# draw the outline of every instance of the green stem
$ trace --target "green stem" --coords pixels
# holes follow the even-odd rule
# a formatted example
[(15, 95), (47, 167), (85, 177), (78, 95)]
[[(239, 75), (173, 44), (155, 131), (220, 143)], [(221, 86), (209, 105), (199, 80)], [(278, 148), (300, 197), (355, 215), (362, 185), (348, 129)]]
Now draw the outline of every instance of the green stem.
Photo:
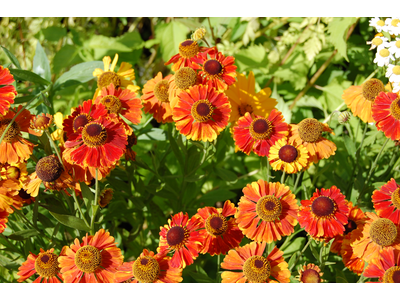
[(220, 264), (220, 255), (217, 255), (217, 267), (216, 280), (217, 284), (219, 282), (219, 278)]
[(298, 184), (300, 180), (300, 176), (301, 178), (304, 173), (305, 172), (299, 172), (297, 175), (296, 181), (294, 186), (293, 193), (296, 193), (296, 191)]
[(77, 206), (80, 213), (81, 217), (84, 221), (87, 226), (90, 227), (91, 227), (85, 217), (85, 216), (82, 211), (81, 208), (80, 204), (76, 196), (76, 193), (74, 188), (73, 191), (72, 195)]
[(53, 140), (49, 131), (47, 127), (45, 130), (44, 130), (49, 139), (50, 142), (56, 153), (59, 160), (62, 165), (63, 165), (63, 161), (62, 159), (58, 148), (54, 142), (54, 140)]
[(308, 242), (307, 243), (303, 248), (302, 250), (296, 258), (296, 259), (292, 266), (290, 266), (289, 270), (290, 272), (297, 263), (300, 258), (308, 247), (312, 240), (312, 238), (309, 238)]
[(285, 177), (286, 173), (284, 170), (281, 177), (281, 182), (283, 185), (285, 181)]
[(92, 212), (90, 228), (91, 235), (94, 235), (95, 231), (95, 219), (98, 207), (97, 203), (98, 195), (98, 168), (96, 168), (95, 188), (95, 196), (93, 200), (92, 207)]

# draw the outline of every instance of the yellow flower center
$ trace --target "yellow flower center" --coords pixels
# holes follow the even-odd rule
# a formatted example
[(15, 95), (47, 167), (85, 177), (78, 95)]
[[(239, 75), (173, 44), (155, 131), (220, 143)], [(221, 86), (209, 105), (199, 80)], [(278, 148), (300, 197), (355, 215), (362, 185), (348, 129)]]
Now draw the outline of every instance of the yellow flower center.
[(179, 52), (182, 57), (187, 58), (191, 58), (195, 56), (199, 53), (200, 49), (196, 41), (194, 41), (189, 39), (184, 41), (179, 44)]
[(398, 40), (395, 42), (395, 46), (398, 48), (400, 48), (400, 40)]
[(117, 114), (121, 111), (122, 107), (122, 104), (119, 98), (115, 96), (111, 95), (107, 95), (101, 99), (101, 103), (105, 106), (108, 111), (108, 113), (113, 113)]
[(86, 273), (94, 273), (99, 267), (101, 265), (102, 259), (100, 251), (95, 247), (90, 245), (87, 245), (82, 247), (76, 252), (75, 257), (75, 264), (78, 268), (80, 270)]
[(51, 119), (50, 118), (44, 115), (39, 115), (33, 123), (33, 127), (36, 129), (43, 129), (47, 128), (52, 124), (50, 123)]
[(282, 210), (282, 206), (281, 201), (274, 196), (270, 195), (266, 195), (268, 196), (261, 197), (258, 201), (256, 207), (256, 212), (257, 214), (263, 221), (270, 222), (277, 220), (278, 220), (281, 214)]
[(14, 166), (10, 166), (6, 171), (6, 178), (9, 179), (13, 179), (17, 180), (19, 179), (21, 175), (21, 171), (18, 167)]
[(315, 199), (311, 205), (311, 209), (312, 213), (317, 217), (315, 218), (322, 218), (326, 219), (328, 218), (332, 218), (337, 209), (337, 205), (336, 204), (331, 198), (324, 196), (320, 196)]
[(205, 223), (205, 227), (208, 233), (214, 236), (218, 236), (224, 234), (226, 231), (228, 227), (228, 223), (225, 217), (221, 214), (212, 214), (206, 219)]
[(384, 86), (384, 84), (378, 79), (372, 78), (364, 83), (362, 87), (362, 93), (365, 99), (373, 102), (378, 94), (383, 91), (385, 91)]
[(98, 88), (102, 88), (107, 87), (112, 83), (113, 83), (114, 87), (117, 88), (121, 86), (121, 80), (118, 75), (114, 72), (109, 71), (107, 72), (103, 72), (100, 76), (97, 83), (98, 87)]
[(397, 27), (397, 26), (400, 21), (399, 19), (392, 19), (391, 24), (392, 26)]
[(391, 198), (391, 200), (394, 206), (398, 209), (400, 209), (400, 188), (398, 188), (392, 193)]
[(396, 98), (391, 104), (390, 108), (390, 112), (393, 117), (398, 120), (400, 120), (400, 98)]
[(46, 251), (47, 252), (40, 253), (36, 259), (35, 262), (35, 269), (37, 273), (41, 276), (45, 278), (50, 278), (56, 276), (59, 272), (60, 271), (59, 264), (57, 260), (58, 256), (53, 253)]
[(85, 126), (85, 125), (93, 120), (91, 116), (85, 113), (83, 114), (81, 114), (75, 117), (73, 121), (73, 128), (74, 132), (77, 132), (80, 128)]
[(390, 53), (388, 49), (382, 49), (379, 51), (379, 55), (382, 57), (387, 57), (391, 54)]
[(376, 45), (377, 46), (381, 45), (383, 42), (383, 40), (381, 38), (377, 37), (372, 40), (372, 44)]
[(278, 155), (281, 160), (287, 163), (291, 163), (295, 161), (298, 156), (298, 152), (296, 148), (294, 146), (290, 145), (285, 145), (279, 149)]
[(106, 130), (103, 125), (96, 123), (90, 123), (86, 125), (85, 126), (82, 131), (82, 139), (85, 144), (89, 147), (98, 147), (105, 144), (107, 140), (108, 135)]
[(240, 116), (244, 116), (246, 112), (253, 113), (253, 109), (251, 105), (247, 104), (240, 104), (242, 105), (238, 106), (238, 112)]
[(264, 118), (260, 117), (253, 120), (249, 127), (250, 134), (253, 138), (258, 140), (269, 139), (272, 133), (273, 127), (272, 128), (272, 123), (268, 120)]
[(384, 284), (385, 283), (400, 283), (400, 266), (394, 266), (385, 271), (383, 279)]
[(203, 70), (205, 72), (209, 75), (213, 77), (219, 76), (220, 74), (221, 76), (224, 70), (224, 69), (222, 65), (218, 60), (214, 59), (209, 59), (204, 63)]
[[(15, 122), (14, 121), (11, 125), (11, 126), (7, 131), (3, 139), (4, 142), (12, 142), (18, 138), (20, 134), (20, 129), (19, 125)], [(9, 119), (8, 118), (0, 120), (0, 136), (3, 134), (6, 129), (7, 126), (11, 123), (12, 119)]]
[(266, 282), (270, 275), (271, 271), (271, 267), (269, 262), (266, 258), (261, 256), (256, 255), (251, 257), (246, 260), (243, 266), (243, 272), (250, 282), (257, 283), (261, 283)]
[(321, 137), (321, 136), (323, 129), (323, 125), (317, 120), (313, 118), (309, 118), (302, 120), (298, 125), (298, 129), (299, 135), (302, 140), (306, 142), (312, 143), (318, 141)]
[(40, 179), (45, 182), (52, 182), (58, 179), (61, 175), (63, 171), (63, 167), (56, 156), (55, 155), (52, 155), (41, 158), (37, 163), (36, 166), (36, 173), (39, 178)]
[(400, 75), (400, 66), (395, 66), (394, 68), (393, 66), (392, 72), (396, 75)]
[(209, 101), (207, 100), (198, 100), (193, 104), (191, 109), (191, 113), (194, 119), (198, 122), (205, 122), (209, 120), (210, 120), (213, 112), (213, 107)]
[(379, 245), (383, 247), (392, 245), (396, 239), (397, 235), (397, 228), (395, 224), (390, 220), (385, 218), (380, 218), (380, 219), (373, 221), (370, 228), (369, 233), (372, 240), (374, 242)]
[(379, 26), (384, 26), (385, 24), (386, 23), (382, 20), (380, 20), (376, 22), (376, 25)]
[(179, 249), (184, 246), (185, 243), (188, 239), (190, 235), (189, 231), (185, 228), (181, 226), (172, 226), (168, 231), (166, 235), (166, 239), (169, 246), (173, 249)]
[(141, 257), (136, 260), (132, 267), (134, 277), (142, 283), (151, 283), (155, 282), (158, 278), (160, 272), (160, 268), (159, 264), (155, 258), (148, 256), (143, 256), (145, 257)]
[(304, 283), (319, 283), (320, 281), (320, 276), (318, 272), (316, 270), (312, 269), (308, 269), (303, 271), (300, 281)]
[(169, 95), (168, 91), (169, 87), (169, 84), (167, 80), (161, 80), (155, 85), (154, 90), (154, 94), (159, 101), (164, 102), (169, 102)]
[(189, 67), (183, 67), (178, 70), (175, 75), (175, 83), (178, 88), (183, 90), (187, 89), (195, 84), (197, 80), (197, 75), (196, 71)]

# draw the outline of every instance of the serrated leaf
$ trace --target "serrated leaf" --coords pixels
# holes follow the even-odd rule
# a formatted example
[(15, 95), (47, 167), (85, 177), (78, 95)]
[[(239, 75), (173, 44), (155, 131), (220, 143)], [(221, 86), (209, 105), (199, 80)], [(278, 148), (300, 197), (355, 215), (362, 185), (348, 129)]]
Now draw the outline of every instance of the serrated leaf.
[(41, 85), (46, 86), (50, 84), (50, 82), (38, 75), (32, 72), (24, 70), (16, 69), (9, 69), (10, 72), (14, 77), (17, 80), (27, 81), (35, 83)]
[(319, 53), (322, 48), (322, 44), (320, 39), (315, 35), (313, 36), (305, 42), (303, 48), (307, 58), (309, 61), (313, 60), (318, 53)]
[(21, 67), (17, 58), (6, 48), (2, 46), (1, 46), (3, 50), (12, 63), (19, 69), (21, 69)]
[(328, 24), (327, 29), (330, 34), (328, 38), (330, 42), (334, 45), (335, 49), (337, 49), (339, 54), (348, 61), (347, 52), (347, 48), (346, 37), (349, 27), (356, 22), (357, 18), (353, 17), (341, 17), (339, 18), (335, 18)]
[(33, 60), (33, 66), (32, 68), (33, 72), (44, 78), (49, 81), (51, 81), (51, 76), (50, 65), (46, 54), (44, 50), (40, 44), (38, 40), (37, 42), (34, 59)]
[(94, 79), (93, 72), (96, 68), (103, 68), (104, 66), (103, 62), (101, 61), (94, 61), (90, 62), (85, 62), (78, 64), (74, 66), (67, 72), (61, 75), (56, 81), (54, 87), (54, 89), (58, 89), (62, 84), (64, 84), (68, 81), (73, 81), (79, 83), (84, 83), (92, 79)]
[(6, 237), (13, 240), (24, 240), (37, 235), (40, 234), (34, 229), (29, 229), (27, 230), (19, 231), (12, 234)]
[(69, 227), (80, 230), (88, 232), (90, 231), (90, 229), (85, 223), (83, 220), (74, 216), (68, 215), (58, 214), (50, 211), (50, 214), (58, 221), (62, 224)]

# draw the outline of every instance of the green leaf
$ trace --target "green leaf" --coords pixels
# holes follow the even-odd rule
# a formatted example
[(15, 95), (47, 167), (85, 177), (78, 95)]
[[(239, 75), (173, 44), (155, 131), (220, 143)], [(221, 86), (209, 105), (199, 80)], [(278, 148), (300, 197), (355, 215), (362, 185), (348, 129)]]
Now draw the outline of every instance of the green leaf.
[(27, 230), (19, 231), (12, 234), (7, 237), (8, 238), (14, 240), (24, 240), (37, 235), (40, 234), (34, 229), (29, 229)]
[(284, 116), (284, 120), (286, 123), (290, 123), (291, 121), (292, 116), (292, 112), (289, 108), (289, 106), (285, 101), (278, 93), (276, 84), (275, 83), (272, 92), (271, 97), (277, 100), (278, 104), (277, 103), (276, 107), (282, 114)]
[(302, 250), (303, 246), (304, 247), (306, 240), (306, 238), (304, 237), (299, 237), (291, 241), (291, 242), (287, 248), (285, 248), (285, 255), (289, 255), (298, 251)]
[(214, 169), (217, 176), (221, 178), (222, 180), (230, 182), (238, 180), (237, 179), (237, 177), (235, 173), (231, 171), (224, 168), (216, 167)]
[(181, 23), (174, 21), (169, 22), (171, 23), (166, 24), (162, 24), (156, 27), (155, 34), (156, 38), (160, 40), (160, 53), (162, 53), (162, 57), (165, 62), (169, 60), (171, 57), (179, 52), (179, 44), (187, 39), (187, 35), (188, 31), (187, 27)]
[[(88, 209), (90, 203), (93, 203), (94, 195), (92, 191), (90, 189), (88, 185), (85, 184), (87, 183), (81, 182), (80, 185), (81, 190), (83, 199), (84, 199), (85, 204)], [(78, 200), (79, 202), (79, 199)]]
[(74, 59), (77, 55), (78, 54), (78, 50), (75, 46), (66, 44), (55, 54), (53, 61), (53, 72), (57, 74), (58, 73), (64, 68), (65, 68), (71, 65)]
[(260, 67), (263, 62), (266, 55), (266, 51), (264, 47), (261, 45), (253, 45), (245, 49), (240, 50), (235, 56), (235, 63), (237, 64), (238, 68), (241, 72), (246, 70), (255, 68)]
[(208, 192), (201, 197), (196, 201), (199, 203), (203, 206), (214, 206), (216, 202), (228, 200), (236, 196), (236, 194), (228, 190), (219, 188), (221, 189), (216, 189), (209, 192)]
[(335, 268), (336, 279), (336, 283), (348, 283), (348, 281), (346, 277), (344, 272), (338, 268)]
[(167, 138), (166, 132), (163, 130), (159, 128), (151, 128), (151, 130), (145, 133), (141, 134), (138, 138), (138, 140), (150, 140), (165, 141)]
[(339, 18), (335, 18), (328, 24), (327, 29), (330, 35), (329, 34), (328, 40), (334, 45), (335, 49), (337, 49), (339, 54), (348, 61), (347, 52), (347, 48), (346, 37), (349, 27), (357, 21), (357, 18), (353, 17), (341, 17)]
[(33, 69), (32, 67), (33, 72), (44, 78), (49, 81), (51, 81), (51, 76), (50, 65), (46, 54), (44, 50), (40, 44), (39, 41), (37, 41), (34, 59), (33, 60)]
[(148, 49), (154, 46), (155, 45), (160, 43), (161, 42), (157, 39), (151, 39), (144, 42), (144, 47)]
[(67, 35), (67, 32), (65, 28), (53, 26), (52, 26), (42, 29), (42, 33), (44, 34), (45, 39), (52, 42), (56, 42), (60, 40), (59, 39)]
[(318, 53), (319, 53), (322, 48), (322, 44), (320, 39), (316, 36), (318, 35), (314, 35), (314, 36), (307, 40), (304, 44), (303, 48), (305, 53), (308, 60), (313, 60)]
[(48, 228), (53, 228), (54, 226), (53, 222), (50, 219), (44, 215), (40, 213), (38, 213), (38, 219), (43, 226), (43, 227)]
[(350, 137), (346, 135), (344, 135), (344, 144), (349, 155), (355, 160), (356, 148), (352, 139), (350, 139)]
[(90, 231), (90, 229), (85, 223), (83, 220), (74, 216), (68, 215), (58, 214), (50, 211), (50, 214), (57, 220), (62, 224), (69, 227), (80, 230), (88, 232)]
[(186, 273), (194, 279), (199, 283), (211, 283), (216, 282), (208, 276), (205, 270), (198, 265), (195, 266), (196, 270), (191, 269)]
[(21, 67), (17, 58), (6, 48), (2, 46), (1, 46), (3, 50), (12, 63), (19, 69), (21, 69)]
[(20, 104), (25, 103), (29, 101), (37, 95), (27, 95), (29, 96), (24, 96), (15, 98), (14, 100), (14, 104)]
[(61, 85), (66, 83), (68, 81), (73, 81), (77, 83), (84, 83), (92, 79), (94, 79), (93, 72), (96, 68), (103, 68), (104, 66), (103, 62), (101, 61), (94, 61), (90, 62), (85, 62), (78, 64), (74, 66), (67, 72), (61, 75), (56, 81), (54, 87), (55, 90), (60, 88)]
[(248, 23), (241, 22), (239, 21), (232, 30), (232, 34), (230, 38), (231, 41), (235, 41), (242, 37), (246, 30), (247, 26)]
[(50, 84), (50, 82), (38, 75), (32, 72), (24, 70), (14, 69), (9, 69), (11, 74), (13, 75), (16, 80), (27, 81), (35, 83), (41, 85), (46, 86)]

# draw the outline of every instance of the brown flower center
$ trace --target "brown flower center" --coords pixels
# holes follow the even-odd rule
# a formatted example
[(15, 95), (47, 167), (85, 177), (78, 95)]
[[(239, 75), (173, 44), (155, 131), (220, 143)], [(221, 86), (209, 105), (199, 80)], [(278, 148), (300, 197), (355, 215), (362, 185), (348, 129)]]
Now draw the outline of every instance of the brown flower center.
[(102, 260), (101, 254), (99, 250), (95, 247), (90, 245), (87, 245), (82, 247), (76, 252), (75, 257), (75, 264), (78, 268), (80, 270), (86, 273), (93, 273), (100, 267)]
[(44, 182), (52, 182), (58, 179), (61, 175), (63, 171), (63, 167), (56, 156), (55, 155), (51, 155), (42, 158), (37, 162), (36, 167), (36, 173), (39, 178)]
[(385, 271), (383, 279), (384, 284), (385, 283), (400, 283), (400, 266), (394, 266)]
[(238, 112), (240, 116), (244, 116), (246, 112), (253, 113), (253, 109), (251, 105), (247, 104), (243, 104), (239, 106), (238, 107)]
[(168, 91), (169, 87), (169, 84), (167, 80), (161, 80), (155, 85), (154, 90), (154, 94), (159, 101), (164, 102), (169, 102), (169, 95)]
[(271, 267), (269, 262), (266, 258), (261, 256), (255, 255), (256, 256), (252, 256), (246, 260), (243, 266), (243, 272), (250, 282), (257, 283), (261, 283), (266, 282), (270, 275), (271, 271)]
[(357, 225), (355, 221), (349, 219), (347, 224), (343, 226), (345, 227), (345, 228), (344, 235), (345, 235), (351, 232), (357, 228)]
[(331, 218), (336, 211), (337, 210), (337, 206), (335, 202), (330, 198), (325, 196), (318, 196), (313, 202), (311, 206), (311, 210), (317, 218)]
[(127, 136), (127, 140), (128, 144), (127, 144), (126, 148), (129, 149), (133, 146), (137, 144), (137, 138), (134, 132), (131, 132), (133, 133)]
[(205, 223), (205, 227), (208, 233), (215, 236), (222, 235), (225, 233), (228, 227), (228, 223), (225, 217), (221, 214), (212, 214), (206, 219)]
[(393, 116), (395, 119), (400, 120), (400, 98), (398, 97), (392, 102), (390, 108), (390, 112)]
[(108, 111), (108, 113), (113, 113), (117, 114), (121, 111), (122, 107), (122, 104), (119, 98), (115, 96), (111, 95), (107, 95), (101, 99), (101, 103), (104, 104), (104, 105)]
[(298, 153), (297, 149), (294, 146), (290, 145), (284, 145), (284, 146), (280, 148), (278, 153), (279, 159), (280, 159), (285, 162), (290, 163), (296, 160)]
[(13, 179), (17, 180), (19, 179), (21, 175), (21, 171), (18, 167), (14, 166), (10, 166), (6, 171), (6, 178), (9, 179)]
[(316, 270), (312, 269), (306, 269), (308, 270), (304, 270), (301, 277), (301, 282), (306, 283), (319, 283), (320, 281), (320, 276), (318, 272)]
[(259, 140), (266, 139), (270, 138), (270, 137), (272, 133), (272, 125), (270, 121), (264, 118), (260, 117), (253, 120), (249, 127), (250, 135), (255, 139)]
[(271, 222), (279, 219), (280, 216), (282, 211), (282, 206), (281, 201), (274, 196), (270, 195), (266, 195), (268, 196), (261, 197), (258, 201), (256, 207), (256, 212), (259, 217), (263, 220), (267, 222)]
[(76, 116), (73, 121), (73, 126), (74, 132), (77, 132), (79, 129), (84, 127), (85, 125), (93, 120), (92, 117), (87, 114), (81, 114), (77, 116)]
[(195, 70), (189, 67), (183, 67), (178, 70), (175, 75), (175, 83), (178, 88), (183, 90), (187, 89), (195, 84), (197, 80), (197, 74)]
[(27, 200), (31, 198), (31, 195), (26, 192), (26, 190), (22, 189), (20, 189), (18, 194), (19, 196), (20, 197), (25, 200)]
[(214, 76), (219, 75), (223, 72), (223, 67), (221, 63), (217, 60), (215, 59), (210, 59), (205, 62), (203, 67), (204, 71), (210, 75)]
[(313, 118), (309, 118), (302, 120), (298, 125), (298, 129), (299, 135), (302, 140), (306, 142), (312, 143), (317, 141), (321, 138), (323, 129), (323, 125), (317, 120)]
[(107, 140), (108, 134), (107, 136), (107, 131), (104, 127), (103, 125), (96, 123), (90, 123), (86, 125), (85, 126), (82, 131), (82, 139), (87, 146), (90, 147), (98, 147), (105, 144)]
[(213, 112), (213, 107), (209, 101), (207, 100), (198, 100), (193, 104), (191, 109), (191, 113), (194, 119), (198, 122), (205, 122), (209, 120), (210, 120)]
[(396, 239), (397, 235), (397, 228), (395, 224), (390, 220), (385, 218), (380, 218), (380, 219), (373, 221), (370, 228), (369, 233), (372, 240), (374, 242), (379, 245), (383, 247), (392, 245)]
[[(4, 142), (11, 142), (17, 139), (20, 134), (20, 129), (19, 125), (15, 122), (14, 121), (11, 125), (11, 126), (7, 131), (3, 139)], [(5, 118), (5, 119), (0, 120), (0, 136), (3, 134), (6, 129), (7, 126), (11, 123), (12, 119)]]
[(362, 93), (365, 99), (373, 102), (378, 94), (381, 92), (385, 91), (384, 86), (384, 84), (378, 79), (372, 78), (365, 82), (362, 87)]
[(53, 253), (52, 253), (48, 251), (44, 252), (41, 252), (38, 256), (35, 261), (35, 269), (37, 273), (41, 276), (45, 278), (50, 278), (56, 276), (59, 271), (60, 271), (59, 264), (57, 260), (58, 256)]
[(196, 42), (192, 40), (188, 39), (180, 43), (179, 48), (179, 52), (182, 57), (187, 58), (191, 58), (195, 56), (199, 53), (200, 49), (200, 48)]
[(160, 271), (160, 266), (156, 259), (153, 259), (155, 258), (148, 256), (144, 256), (146, 257), (141, 257), (136, 260), (132, 267), (133, 274), (136, 280), (137, 279), (139, 282), (144, 283), (151, 283), (155, 282), (158, 278)]
[(183, 227), (179, 226), (172, 226), (168, 231), (166, 235), (166, 239), (169, 246), (174, 249), (178, 249), (182, 247), (189, 237), (189, 233), (187, 229)]
[(116, 88), (117, 88), (121, 86), (121, 80), (118, 75), (114, 72), (109, 71), (102, 74), (101, 74), (98, 80), (97, 84), (99, 89), (106, 87), (108, 87), (112, 82), (114, 86)]

